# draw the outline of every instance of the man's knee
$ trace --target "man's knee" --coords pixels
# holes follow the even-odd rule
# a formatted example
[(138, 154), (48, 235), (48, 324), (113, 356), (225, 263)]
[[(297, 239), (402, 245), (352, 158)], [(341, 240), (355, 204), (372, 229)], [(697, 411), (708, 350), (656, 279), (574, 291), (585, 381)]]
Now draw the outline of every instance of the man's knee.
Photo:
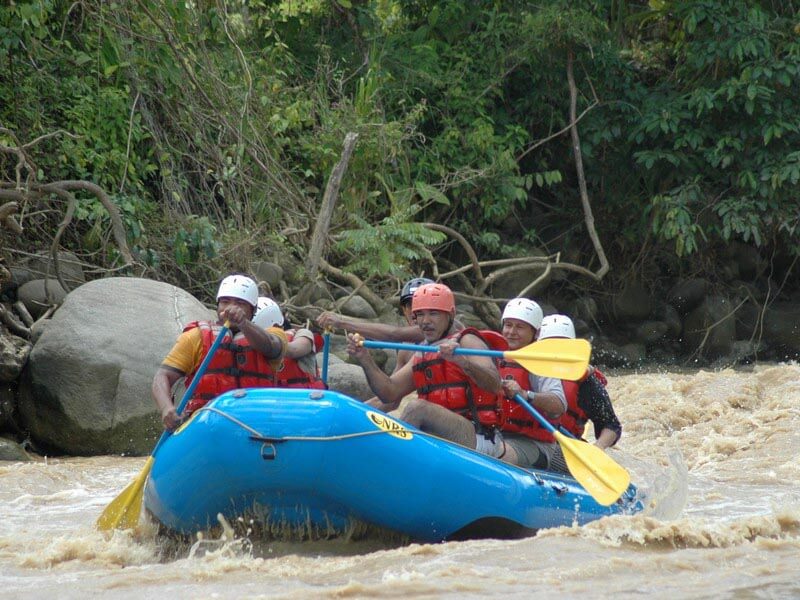
[(416, 398), (411, 398), (403, 402), (396, 412), (398, 418), (407, 422), (412, 425), (419, 427), (424, 418), (427, 402)]

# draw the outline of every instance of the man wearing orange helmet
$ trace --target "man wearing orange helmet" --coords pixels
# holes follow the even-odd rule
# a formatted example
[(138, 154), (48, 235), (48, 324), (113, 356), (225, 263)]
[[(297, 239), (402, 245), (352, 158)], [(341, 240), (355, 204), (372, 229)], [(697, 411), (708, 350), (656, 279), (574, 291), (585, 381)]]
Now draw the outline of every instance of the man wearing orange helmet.
[[(223, 278), (217, 292), (217, 322), (197, 321), (188, 324), (155, 374), (151, 390), (154, 401), (161, 412), (162, 421), (166, 430), (174, 430), (182, 421), (219, 394), (232, 389), (248, 387), (263, 387), (275, 385), (275, 374), (279, 368), (287, 347), (287, 339), (282, 329), (277, 327), (263, 328), (252, 322), (258, 300), (258, 286), (252, 279), (239, 273)], [(202, 376), (182, 415), (177, 415), (171, 392), (174, 385), (181, 377), (185, 377), (187, 388), (226, 320), (230, 325), (230, 330), (212, 358), (206, 371)]]
[(406, 282), (402, 288), (399, 295), (400, 305), (400, 311), (407, 324), (398, 326), (359, 320), (342, 316), (328, 311), (321, 313), (316, 320), (317, 324), (322, 328), (335, 329), (342, 329), (352, 333), (359, 333), (367, 338), (388, 341), (417, 343), (423, 340), (420, 331), (414, 324), (411, 308), (411, 302), (414, 292), (423, 285), (435, 282), (429, 278), (417, 277)]
[(498, 423), (498, 405), (501, 389), (499, 374), (492, 357), (454, 354), (456, 348), (488, 349), (487, 344), (476, 329), (469, 328), (457, 331), (455, 327), (455, 301), (452, 291), (443, 284), (431, 283), (420, 286), (414, 293), (412, 300), (412, 313), (427, 345), (438, 345), (438, 352), (416, 353), (410, 361), (390, 376), (383, 372), (372, 359), (367, 349), (359, 344), (361, 337), (353, 334), (348, 335), (348, 353), (356, 359), (363, 368), (370, 386), (379, 399), (389, 407), (395, 406), (407, 395), (416, 391), (419, 398), (409, 400), (401, 406), (398, 417), (422, 430), (498, 458), (503, 456), (505, 449), (501, 436), (496, 431)]
[[(435, 282), (429, 278), (417, 277), (406, 282), (400, 292), (400, 310), (407, 324), (406, 326), (391, 325), (358, 320), (341, 316), (331, 312), (325, 312), (317, 317), (317, 324), (324, 328), (341, 329), (351, 333), (357, 333), (368, 339), (405, 343), (420, 343), (424, 341), (422, 333), (415, 323), (411, 306), (414, 293), (419, 287)], [(410, 350), (397, 350), (395, 366), (393, 372), (399, 371), (414, 355)], [(397, 407), (388, 405), (380, 401), (377, 397), (369, 398), (365, 403), (388, 412)], [(457, 319), (454, 324), (456, 331), (465, 328)]]

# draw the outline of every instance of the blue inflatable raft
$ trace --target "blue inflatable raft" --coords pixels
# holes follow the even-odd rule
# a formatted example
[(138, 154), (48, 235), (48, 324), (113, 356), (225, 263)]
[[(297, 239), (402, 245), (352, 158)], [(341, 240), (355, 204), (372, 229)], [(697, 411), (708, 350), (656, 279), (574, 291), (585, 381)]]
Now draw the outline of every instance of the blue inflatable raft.
[(227, 392), (205, 407), (164, 442), (157, 454), (144, 493), (144, 508), (165, 528), (183, 535), (218, 527), (220, 514), (229, 522), (272, 532), (290, 530), (310, 539), (345, 534), (365, 524), (408, 536), (412, 541), (429, 542), (476, 537), (516, 537), (543, 528), (585, 523), (607, 515), (632, 513), (642, 509), (632, 485), (615, 504), (606, 507), (597, 503), (574, 479), (547, 472), (521, 469), (427, 434), (335, 391), (262, 388)]

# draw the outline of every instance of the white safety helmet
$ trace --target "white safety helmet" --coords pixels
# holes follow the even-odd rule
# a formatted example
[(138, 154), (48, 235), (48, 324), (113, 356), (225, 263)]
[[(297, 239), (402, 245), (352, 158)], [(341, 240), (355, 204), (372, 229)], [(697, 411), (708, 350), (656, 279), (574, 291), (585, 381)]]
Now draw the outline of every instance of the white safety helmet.
[(535, 302), (526, 298), (514, 298), (507, 303), (503, 312), (501, 320), (503, 321), (509, 318), (517, 319), (527, 323), (537, 330), (541, 327), (543, 315), (541, 307)]
[(281, 327), (284, 322), (284, 318), (280, 308), (275, 301), (267, 297), (262, 296), (258, 298), (256, 312), (252, 320), (254, 324), (263, 329), (275, 326)]
[(568, 316), (560, 314), (545, 316), (542, 320), (538, 338), (540, 340), (550, 338), (566, 338), (575, 339), (575, 331), (573, 322)]
[(221, 298), (225, 297), (241, 299), (250, 304), (256, 310), (258, 299), (258, 286), (254, 280), (246, 276), (237, 274), (225, 277), (220, 284), (216, 298), (217, 302)]

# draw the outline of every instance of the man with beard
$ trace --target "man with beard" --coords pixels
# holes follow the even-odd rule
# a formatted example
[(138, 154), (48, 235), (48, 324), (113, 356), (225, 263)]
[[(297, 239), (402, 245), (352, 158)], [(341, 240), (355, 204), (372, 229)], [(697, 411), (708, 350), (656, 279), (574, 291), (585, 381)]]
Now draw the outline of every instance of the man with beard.
[(472, 328), (457, 330), (455, 326), (455, 301), (452, 291), (443, 284), (431, 283), (420, 286), (414, 293), (411, 308), (416, 323), (427, 345), (437, 345), (438, 352), (417, 353), (399, 370), (390, 376), (383, 372), (372, 359), (367, 349), (360, 345), (361, 337), (356, 334), (348, 335), (348, 353), (356, 359), (362, 367), (372, 390), (383, 403), (391, 407), (396, 405), (407, 395), (416, 391), (418, 398), (408, 400), (400, 406), (396, 416), (421, 430), (501, 459), (505, 452), (505, 446), (498, 430), (498, 406), (501, 390), (500, 377), (492, 357), (454, 354), (457, 348), (489, 349), (479, 331)]
[[(420, 329), (416, 326), (411, 305), (413, 296), (418, 288), (435, 281), (422, 277), (417, 277), (406, 282), (400, 291), (400, 311), (406, 322), (405, 326), (391, 325), (358, 320), (341, 316), (331, 312), (324, 312), (317, 319), (317, 324), (324, 328), (334, 329), (338, 328), (350, 333), (356, 333), (368, 339), (405, 343), (421, 343), (425, 340)], [(414, 353), (409, 350), (397, 350), (394, 372), (399, 371), (411, 358)], [(396, 409), (400, 402), (394, 405), (386, 404), (376, 397), (364, 401), (368, 405), (379, 408), (386, 412)], [(457, 319), (453, 324), (456, 331), (465, 328)]]

